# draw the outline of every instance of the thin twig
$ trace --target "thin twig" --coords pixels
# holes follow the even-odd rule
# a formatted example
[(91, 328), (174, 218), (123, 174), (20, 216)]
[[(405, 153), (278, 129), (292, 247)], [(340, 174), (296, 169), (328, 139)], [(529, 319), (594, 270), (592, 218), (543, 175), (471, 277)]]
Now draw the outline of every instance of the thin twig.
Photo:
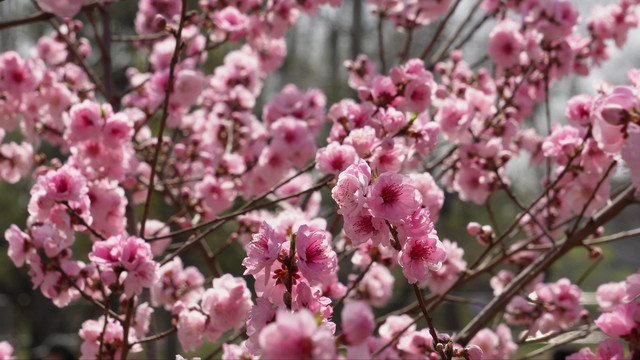
[(140, 224), (140, 237), (143, 237), (147, 220), (149, 213), (151, 199), (154, 188), (153, 186), (157, 169), (157, 163), (163, 142), (163, 134), (169, 114), (169, 101), (171, 92), (173, 88), (173, 84), (175, 68), (179, 60), (182, 44), (182, 32), (186, 17), (187, 0), (182, 0), (182, 10), (178, 30), (175, 36), (176, 42), (173, 55), (171, 60), (167, 85), (165, 91), (164, 101), (160, 126), (158, 133), (155, 151), (151, 166), (151, 174), (150, 174), (148, 191)]
[(50, 13), (43, 12), (39, 12), (25, 18), (7, 21), (0, 23), (0, 30), (32, 23), (49, 20), (49, 19), (54, 17), (54, 15)]
[[(429, 330), (430, 335), (432, 336), (434, 349), (437, 349), (437, 345), (439, 341), (437, 333), (433, 324), (433, 321), (428, 312), (426, 308), (422, 294), (416, 283), (412, 284), (414, 291), (419, 303), (422, 314), (427, 322)], [(443, 351), (439, 350), (442, 360), (446, 360), (447, 358)]]
[(98, 91), (107, 99), (108, 99), (106, 88), (100, 79), (96, 75), (86, 61), (79, 52), (76, 44), (72, 43), (66, 34), (63, 34), (59, 27), (61, 27), (54, 18), (50, 17), (49, 22), (53, 27), (59, 36), (64, 41), (67, 46), (67, 48), (76, 59), (82, 68), (91, 80), (95, 86)]
[[(147, 241), (153, 241), (173, 237), (187, 233), (193, 232), (197, 230), (234, 217), (256, 209), (250, 206), (265, 198), (290, 181), (304, 173), (309, 171), (314, 168), (315, 163), (311, 163), (298, 171), (297, 173), (283, 180), (259, 196), (250, 200), (237, 210), (208, 221), (183, 229), (175, 231), (165, 235), (144, 238)], [(286, 197), (279, 200), (284, 200), (291, 197)], [(247, 211), (250, 207), (252, 209)]]
[(464, 28), (468, 25), (471, 18), (483, 0), (476, 0), (476, 1), (463, 20), (459, 24), (457, 28), (452, 32), (441, 46), (437, 49), (435, 53), (431, 58), (427, 67), (430, 68), (435, 64), (442, 60), (446, 56), (446, 52), (452, 44), (458, 37)]
[(585, 238), (590, 235), (600, 226), (606, 223), (618, 214), (635, 200), (633, 185), (629, 184), (624, 192), (607, 206), (600, 211), (578, 231), (577, 231), (560, 246), (556, 246), (533, 262), (519, 273), (507, 286), (500, 295), (492, 299), (473, 320), (464, 327), (456, 337), (456, 341), (465, 347), (468, 342), (495, 314), (506, 306), (507, 302), (520, 291), (520, 289), (528, 283), (542, 271), (548, 267), (574, 247), (580, 245)]
[(110, 41), (117, 42), (129, 42), (146, 41), (157, 40), (165, 37), (169, 35), (169, 33), (165, 31), (162, 31), (151, 34), (134, 35), (112, 36)]
[(589, 328), (574, 335), (568, 337), (562, 341), (557, 343), (551, 343), (543, 347), (529, 353), (524, 356), (519, 358), (518, 360), (525, 360), (533, 358), (538, 356), (550, 350), (563, 345), (585, 337), (597, 329), (597, 325), (592, 324)]
[[(334, 176), (327, 176), (326, 178), (311, 188), (270, 201), (266, 203), (253, 206), (244, 206), (240, 209), (223, 217), (218, 218), (214, 225), (197, 236), (193, 236), (189, 239), (179, 248), (172, 253), (168, 255), (161, 261), (161, 266), (181, 254), (195, 244), (195, 242), (205, 237), (222, 226), (229, 220), (245, 213), (265, 207), (271, 206), (287, 199), (296, 197), (310, 191), (314, 191), (326, 185)], [(217, 249), (213, 255), (213, 257), (217, 257), (220, 253), (233, 244), (236, 241), (230, 238), (227, 242)]]
[(380, 12), (377, 28), (378, 40), (379, 54), (381, 65), (381, 73), (384, 74), (386, 73), (386, 66), (384, 46), (383, 31), (383, 25), (384, 15)]
[(131, 344), (132, 345), (144, 343), (154, 341), (165, 337), (177, 331), (177, 327), (173, 325), (173, 327), (160, 333), (147, 337), (140, 339), (137, 341)]
[(419, 57), (423, 60), (425, 59), (431, 51), (435, 45), (440, 35), (443, 31), (447, 23), (455, 11), (461, 0), (456, 0), (447, 13), (444, 18), (440, 23), (437, 29), (430, 42)]

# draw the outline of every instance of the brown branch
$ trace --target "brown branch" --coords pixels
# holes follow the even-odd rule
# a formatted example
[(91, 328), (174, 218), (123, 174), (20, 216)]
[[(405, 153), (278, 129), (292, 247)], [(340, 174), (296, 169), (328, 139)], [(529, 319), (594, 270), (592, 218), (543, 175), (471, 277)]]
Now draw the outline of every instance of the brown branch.
[(63, 201), (62, 204), (67, 208), (67, 212), (71, 215), (75, 217), (80, 223), (82, 225), (94, 235), (102, 240), (106, 240), (106, 237), (98, 232), (89, 225), (86, 222), (73, 208), (71, 208), (67, 201)]
[(468, 25), (471, 18), (476, 11), (480, 4), (481, 4), (482, 0), (476, 0), (476, 1), (466, 16), (459, 24), (457, 28), (452, 32), (441, 46), (437, 49), (435, 53), (431, 58), (427, 67), (427, 68), (431, 68), (435, 64), (442, 60), (446, 56), (446, 52), (452, 44), (458, 37), (464, 28)]
[(133, 318), (134, 298), (130, 298), (127, 303), (126, 316), (123, 325), (123, 339), (121, 356), (121, 360), (127, 360), (130, 346), (134, 344), (129, 344), (128, 338), (129, 332), (131, 328), (131, 323)]
[(433, 323), (433, 321), (428, 312), (426, 308), (422, 294), (416, 283), (412, 284), (412, 285), (420, 307), (423, 316), (427, 322), (430, 334), (432, 338), (433, 346), (440, 354), (442, 360), (446, 360), (447, 358), (442, 349), (438, 349), (439, 339)]
[[(247, 208), (265, 198), (290, 181), (304, 173), (314, 168), (315, 162), (312, 163), (299, 170), (297, 173), (283, 180), (259, 196), (250, 200), (246, 203), (238, 210), (224, 215), (200, 224), (195, 225), (188, 228), (175, 231), (165, 235), (145, 238), (146, 241), (153, 241), (161, 239), (173, 237), (187, 233), (193, 232), (204, 227), (206, 227), (227, 219), (232, 218), (245, 213)], [(280, 200), (288, 199), (289, 197), (281, 198)]]
[(536, 357), (550, 350), (563, 345), (571, 342), (585, 337), (597, 329), (597, 325), (593, 324), (586, 329), (573, 335), (568, 337), (562, 341), (556, 343), (552, 343), (545, 346), (529, 353), (521, 357), (517, 360), (525, 360)]
[(32, 23), (49, 20), (49, 19), (54, 17), (54, 15), (50, 13), (42, 12), (37, 13), (24, 18), (2, 22), (0, 22), (0, 30)]
[(173, 82), (175, 74), (175, 68), (179, 60), (182, 46), (182, 32), (186, 17), (187, 0), (182, 0), (182, 8), (180, 20), (177, 33), (175, 34), (176, 42), (173, 55), (171, 60), (167, 85), (165, 93), (160, 126), (158, 133), (155, 151), (151, 166), (151, 174), (150, 174), (148, 191), (140, 224), (140, 237), (144, 237), (145, 228), (149, 213), (151, 200), (154, 188), (154, 183), (159, 155), (163, 142), (163, 134), (169, 114), (169, 104), (170, 96), (173, 86)]
[(463, 346), (466, 346), (469, 340), (499, 311), (504, 308), (511, 298), (519, 292), (521, 288), (531, 281), (536, 276), (542, 271), (548, 267), (574, 247), (581, 244), (584, 239), (595, 231), (600, 226), (608, 222), (634, 201), (634, 190), (633, 186), (629, 185), (624, 192), (609, 205), (601, 210), (589, 221), (562, 244), (554, 247), (523, 270), (510, 282), (501, 294), (493, 299), (482, 310), (457, 336), (455, 341), (459, 343)]
[(381, 63), (381, 73), (384, 74), (386, 73), (386, 66), (384, 46), (383, 31), (383, 26), (384, 14), (379, 12), (378, 16), (379, 16), (377, 28), (379, 55), (379, 56)]
[(437, 29), (430, 42), (420, 56), (420, 59), (424, 60), (431, 51), (435, 45), (440, 35), (443, 31), (447, 23), (455, 11), (461, 0), (457, 0), (451, 7), (448, 12), (440, 23)]
[[(238, 210), (225, 216), (215, 219), (213, 223), (214, 225), (199, 235), (193, 236), (189, 239), (179, 248), (172, 253), (168, 255), (161, 261), (161, 266), (181, 254), (195, 244), (195, 242), (205, 237), (225, 224), (229, 220), (245, 213), (255, 210), (273, 205), (285, 200), (296, 197), (311, 191), (315, 191), (326, 185), (334, 176), (328, 175), (326, 178), (311, 188), (292, 194), (261, 204), (253, 206), (243, 206)], [(216, 257), (236, 241), (230, 238), (229, 240), (214, 252), (213, 257)], [(250, 202), (245, 204), (246, 205), (254, 202)], [(264, 198), (262, 196), (256, 199)]]
[(131, 344), (132, 345), (155, 341), (163, 338), (177, 331), (177, 327), (173, 325), (173, 327), (160, 333), (147, 337), (141, 339)]
[(76, 44), (72, 43), (66, 34), (63, 34), (59, 27), (61, 27), (54, 18), (50, 16), (49, 22), (54, 28), (57, 33), (63, 40), (67, 46), (67, 48), (76, 59), (81, 67), (85, 72), (94, 84), (96, 89), (107, 99), (108, 99), (106, 88), (100, 79), (96, 75), (92, 69), (86, 61), (78, 51)]
[(155, 40), (163, 38), (169, 35), (169, 33), (165, 31), (161, 31), (151, 34), (133, 35), (115, 36), (111, 36), (111, 41), (116, 42), (127, 42), (148, 41)]

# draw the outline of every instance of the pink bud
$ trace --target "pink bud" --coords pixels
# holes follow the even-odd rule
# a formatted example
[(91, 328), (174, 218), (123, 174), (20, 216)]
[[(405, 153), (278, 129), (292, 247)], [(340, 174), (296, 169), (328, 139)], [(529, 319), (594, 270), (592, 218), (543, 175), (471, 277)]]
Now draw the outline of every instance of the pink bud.
[(481, 348), (479, 346), (475, 345), (469, 345), (469, 346), (465, 348), (465, 359), (470, 360), (482, 360), (483, 352)]
[(156, 29), (157, 31), (161, 31), (165, 29), (166, 23), (167, 25), (166, 19), (163, 15), (159, 14), (156, 14), (152, 22), (152, 28)]
[(629, 112), (618, 104), (612, 103), (608, 103), (610, 104), (605, 105), (601, 111), (602, 118), (610, 124), (615, 125), (621, 125), (624, 123), (629, 121), (630, 116)]
[(456, 63), (462, 60), (462, 51), (458, 50), (453, 50), (455, 51), (452, 51), (450, 56), (452, 61)]
[(481, 226), (479, 223), (475, 222), (469, 222), (467, 226), (467, 231), (470, 235), (474, 236), (479, 234), (481, 230)]
[(593, 262), (597, 261), (598, 260), (602, 257), (603, 253), (602, 249), (598, 247), (593, 247), (589, 249), (589, 260)]
[(343, 322), (342, 323), (342, 330), (349, 345), (357, 345), (363, 342), (372, 334), (376, 324), (373, 313), (369, 305), (363, 301), (348, 302), (343, 309), (341, 314)]

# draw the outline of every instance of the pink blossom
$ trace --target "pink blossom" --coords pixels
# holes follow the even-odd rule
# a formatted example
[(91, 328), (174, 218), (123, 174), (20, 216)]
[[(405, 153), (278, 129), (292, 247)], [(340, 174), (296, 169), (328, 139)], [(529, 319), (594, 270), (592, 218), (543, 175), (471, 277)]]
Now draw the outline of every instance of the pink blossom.
[(578, 321), (584, 308), (580, 305), (580, 300), (582, 293), (578, 286), (571, 284), (567, 278), (563, 278), (554, 283), (541, 283), (536, 285), (535, 290), (539, 301), (549, 304), (548, 311), (542, 314), (535, 322), (530, 330), (532, 333), (538, 330), (544, 333), (568, 328)]
[(371, 309), (366, 302), (360, 301), (356, 301), (346, 303), (341, 313), (342, 323), (342, 333), (346, 339), (348, 345), (358, 345), (365, 341), (373, 332), (375, 328), (375, 321), (373, 313)]
[(376, 307), (384, 307), (392, 295), (395, 279), (386, 267), (377, 263), (373, 263), (368, 271), (360, 282), (358, 289), (365, 301)]
[(164, 305), (165, 309), (169, 310), (173, 304), (179, 301), (186, 306), (191, 306), (197, 304), (204, 292), (204, 277), (198, 269), (193, 266), (183, 267), (182, 261), (178, 256), (171, 261), (161, 266), (158, 271), (158, 280), (153, 285), (150, 290), (151, 294), (151, 301), (154, 306), (160, 306)]
[(112, 236), (125, 234), (126, 222), (125, 211), (127, 203), (124, 190), (116, 184), (117, 182), (104, 179), (103, 180), (91, 182), (89, 187), (88, 196), (91, 204), (90, 211), (94, 219), (91, 225), (93, 229), (106, 236)]
[(221, 346), (223, 346), (223, 351), (221, 359), (224, 360), (249, 360), (254, 358), (250, 354), (245, 342), (243, 342), (238, 345), (234, 344), (229, 344), (225, 343)]
[(579, 147), (582, 143), (582, 134), (578, 128), (571, 126), (556, 126), (551, 135), (546, 139), (544, 141), (542, 145), (542, 151), (546, 157), (557, 158), (558, 163), (564, 164), (568, 161), (568, 157), (572, 157), (579, 153)]
[(598, 357), (594, 354), (593, 353), (590, 348), (585, 347), (581, 349), (581, 350), (566, 357), (566, 360), (598, 360)]
[(518, 64), (520, 58), (520, 54), (524, 46), (524, 39), (520, 32), (520, 25), (514, 21), (506, 18), (497, 24), (489, 35), (488, 54), (492, 61), (493, 61), (498, 65), (505, 68)]
[(81, 103), (73, 105), (69, 112), (68, 136), (72, 139), (78, 141), (94, 139), (100, 136), (103, 127), (105, 123), (105, 116), (108, 110), (107, 109), (103, 109), (101, 105), (90, 100), (86, 100)]
[(259, 343), (264, 355), (264, 359), (301, 359), (306, 358), (331, 359), (336, 355), (336, 351), (331, 332), (323, 326), (318, 326), (316, 320), (311, 312), (305, 309), (302, 309), (295, 313), (291, 313), (283, 310), (278, 311), (276, 317), (276, 321), (266, 326), (261, 332), (259, 338)]
[(221, 10), (213, 13), (213, 20), (218, 29), (229, 34), (229, 41), (238, 41), (243, 36), (248, 24), (248, 20), (247, 16), (243, 14), (236, 7), (228, 6)]
[(332, 142), (327, 147), (319, 149), (316, 154), (316, 168), (321, 172), (327, 174), (334, 174), (336, 175), (342, 172), (355, 162), (357, 158), (356, 152), (352, 146), (348, 145), (342, 145), (336, 142)]
[(306, 279), (302, 279), (297, 282), (293, 291), (292, 310), (296, 311), (304, 308), (309, 310), (320, 317), (322, 319), (322, 323), (334, 333), (335, 333), (335, 324), (330, 321), (333, 314), (333, 309), (330, 305), (332, 300), (325, 296), (324, 296), (320, 288), (310, 286)]
[(592, 97), (586, 94), (582, 94), (573, 97), (568, 101), (566, 110), (565, 115), (571, 122), (577, 125), (586, 126), (590, 123), (590, 114), (592, 103)]
[(471, 165), (459, 169), (456, 175), (453, 186), (454, 190), (458, 191), (461, 200), (466, 201), (472, 200), (477, 204), (481, 204), (485, 202), (487, 198), (490, 194), (491, 184), (493, 180), (491, 173), (487, 173), (481, 170), (477, 166)]
[(409, 174), (409, 176), (413, 181), (417, 190), (419, 191), (422, 196), (422, 205), (429, 209), (431, 221), (436, 222), (439, 217), (439, 213), (444, 203), (444, 192), (437, 184), (433, 178), (429, 173), (425, 172), (423, 173), (417, 173)]
[(251, 293), (247, 287), (243, 278), (235, 278), (229, 274), (224, 274), (223, 276), (214, 279), (212, 288), (206, 290), (202, 299), (202, 306), (203, 312), (209, 316), (209, 321), (206, 329), (221, 333), (233, 328), (237, 330), (243, 325), (253, 304), (251, 300)]
[(28, 91), (33, 90), (37, 83), (37, 78), (33, 67), (30, 62), (22, 59), (19, 54), (14, 51), (7, 51), (0, 54), (0, 91), (4, 92), (5, 91), (16, 94), (17, 96)]
[(619, 151), (622, 147), (624, 143), (622, 128), (629, 119), (632, 109), (640, 107), (636, 91), (630, 87), (618, 86), (610, 94), (597, 97), (593, 102), (591, 113), (593, 117), (593, 135), (603, 150), (614, 153)]
[(302, 166), (310, 158), (315, 154), (315, 142), (313, 138), (313, 134), (309, 131), (309, 126), (304, 122), (291, 117), (285, 117), (278, 120), (271, 125), (271, 130), (274, 135), (273, 140), (271, 144), (275, 150), (280, 151), (287, 155), (293, 162), (296, 166)]
[(217, 177), (211, 174), (206, 174), (201, 181), (195, 187), (194, 196), (202, 200), (205, 209), (211, 212), (212, 217), (226, 210), (231, 206), (236, 194), (234, 183), (223, 177)]
[(269, 323), (273, 322), (275, 319), (276, 311), (270, 302), (263, 297), (258, 297), (256, 300), (256, 304), (252, 307), (248, 314), (247, 327), (247, 333), (248, 339), (246, 344), (250, 352), (255, 355), (259, 354), (262, 352), (259, 345), (259, 335), (263, 328)]
[(343, 171), (339, 174), (337, 184), (332, 190), (331, 194), (333, 199), (338, 203), (339, 207), (338, 213), (345, 215), (348, 214), (353, 214), (359, 211), (365, 205), (365, 199), (372, 176), (370, 168), (364, 160), (360, 159), (355, 163), (350, 165)]
[(628, 124), (627, 131), (628, 136), (621, 150), (621, 156), (629, 170), (632, 184), (634, 185), (636, 189), (640, 189), (640, 126), (633, 124)]
[(402, 266), (404, 275), (411, 284), (418, 282), (426, 281), (429, 270), (434, 271), (438, 271), (441, 267), (446, 258), (447, 254), (443, 244), (439, 240), (436, 232), (433, 229), (427, 236), (411, 238), (403, 245), (402, 249), (398, 255), (398, 263)]
[(247, 257), (242, 261), (242, 265), (247, 268), (244, 273), (244, 275), (255, 274), (264, 269), (266, 274), (269, 273), (272, 265), (275, 261), (282, 245), (277, 241), (275, 232), (271, 226), (264, 220), (261, 225), (258, 233), (252, 235), (252, 240), (247, 246)]
[(0, 145), (0, 178), (5, 180), (13, 185), (22, 178), (26, 177), (31, 171), (33, 164), (34, 152), (31, 144), (24, 142), (20, 144), (13, 142)]
[[(601, 360), (621, 360), (625, 358), (624, 353), (624, 347), (622, 343), (614, 341), (613, 339), (607, 339), (599, 344), (597, 350), (597, 354)], [(638, 351), (637, 347), (634, 351)]]
[(479, 346), (482, 350), (484, 358), (491, 359), (507, 359), (516, 353), (518, 347), (513, 341), (511, 331), (505, 324), (499, 324), (495, 332), (487, 328), (480, 330), (470, 341), (470, 343)]
[(386, 342), (390, 340), (401, 331), (408, 327), (407, 332), (412, 334), (416, 328), (415, 324), (412, 324), (413, 321), (411, 317), (405, 314), (403, 315), (392, 315), (386, 318), (385, 322), (381, 325), (378, 331), (381, 339)]
[(45, 175), (38, 178), (37, 186), (44, 190), (46, 199), (48, 199), (59, 202), (66, 201), (80, 202), (82, 197), (86, 196), (88, 191), (86, 179), (77, 169), (69, 166), (65, 166), (55, 171), (50, 171)]
[(53, 226), (49, 223), (46, 223), (41, 226), (35, 227), (32, 228), (33, 244), (38, 248), (44, 249), (45, 255), (50, 258), (53, 258), (57, 256), (64, 250), (73, 244), (75, 240), (75, 237), (73, 233)]
[(640, 273), (637, 273), (630, 275), (626, 278), (625, 282), (625, 286), (626, 294), (623, 300), (626, 302), (632, 301), (640, 295)]
[(382, 126), (387, 133), (391, 134), (395, 134), (400, 130), (408, 123), (408, 119), (406, 119), (404, 113), (401, 112), (392, 107), (388, 107), (390, 108), (380, 110), (377, 116)]
[(177, 325), (176, 324), (179, 341), (185, 351), (193, 351), (202, 345), (203, 338), (202, 338), (205, 328), (205, 323), (207, 319), (206, 315), (197, 310), (185, 310), (180, 313)]
[(617, 305), (621, 304), (625, 295), (625, 283), (621, 282), (610, 282), (601, 285), (597, 288), (596, 295), (596, 300), (601, 311), (613, 311)]
[(10, 343), (6, 341), (0, 341), (0, 358), (2, 359), (11, 360), (15, 360), (15, 356), (12, 356), (14, 350)]
[(384, 220), (373, 216), (369, 210), (369, 209), (363, 207), (355, 213), (344, 216), (344, 224), (343, 228), (346, 236), (350, 238), (353, 245), (357, 246), (369, 240), (371, 240), (374, 246), (378, 246), (379, 244), (388, 245), (391, 234), (387, 225)]
[(394, 172), (401, 172), (404, 162), (407, 157), (408, 149), (401, 141), (397, 141), (390, 137), (385, 137), (380, 145), (382, 145), (375, 148), (370, 159), (371, 168), (375, 170), (377, 173)]
[(428, 329), (423, 329), (419, 331), (408, 331), (399, 338), (397, 346), (397, 349), (414, 356), (421, 356), (426, 355), (430, 358), (429, 354), (435, 354), (435, 350), (433, 346), (433, 338)]
[(61, 17), (72, 17), (78, 13), (82, 7), (87, 1), (83, 0), (37, 0), (38, 5), (45, 11), (49, 12)]
[(391, 221), (395, 221), (403, 219), (410, 215), (420, 206), (421, 200), (419, 195), (409, 178), (403, 175), (395, 173), (387, 172), (376, 178), (373, 182), (370, 196), (367, 203), (373, 215)]
[(434, 119), (440, 126), (441, 130), (450, 142), (463, 142), (470, 137), (468, 128), (473, 117), (472, 105), (463, 99), (457, 98), (453, 98), (447, 97), (440, 105)]
[(636, 321), (640, 313), (640, 303), (636, 302), (632, 302), (628, 304), (620, 304), (611, 312), (601, 314), (594, 322), (607, 335), (615, 338), (619, 338), (631, 334), (635, 328), (637, 332), (638, 324)]
[(204, 75), (198, 71), (184, 69), (177, 73), (172, 91), (173, 89), (171, 100), (183, 107), (187, 108), (196, 103), (203, 88), (203, 81)]
[(8, 254), (11, 259), (16, 267), (22, 267), (28, 254), (35, 251), (32, 246), (29, 236), (18, 228), (14, 223), (5, 231), (4, 237), (9, 243), (9, 247)]
[[(112, 318), (107, 318), (105, 327), (105, 317), (103, 316), (96, 320), (88, 320), (83, 323), (79, 334), (83, 341), (80, 348), (82, 358), (97, 358), (101, 357), (112, 358), (120, 358), (121, 356), (124, 332), (121, 323)], [(142, 351), (142, 347), (139, 343), (131, 347), (130, 351), (135, 353)], [(136, 341), (135, 332), (131, 331), (127, 342), (132, 343)], [(100, 347), (101, 338), (104, 344)], [(100, 352), (102, 347), (102, 354)]]
[(142, 292), (143, 287), (150, 287), (154, 284), (158, 277), (157, 272), (158, 264), (152, 260), (153, 256), (149, 244), (143, 240), (134, 236), (126, 237), (119, 235), (94, 243), (92, 251), (89, 254), (89, 259), (94, 263), (103, 269), (103, 278), (116, 271), (126, 271), (121, 275), (125, 275), (123, 282), (125, 293), (129, 298)]
[(376, 75), (371, 79), (370, 88), (362, 87), (358, 89), (360, 99), (364, 101), (370, 101), (379, 106), (384, 106), (390, 104), (397, 94), (395, 86), (390, 78), (382, 75)]
[(459, 274), (465, 270), (467, 265), (466, 261), (463, 259), (464, 251), (461, 247), (458, 247), (457, 243), (444, 238), (442, 243), (446, 252), (446, 259), (443, 261), (442, 266), (439, 270), (433, 271), (426, 281), (426, 285), (433, 293), (440, 294), (444, 294), (449, 288), (459, 278)]
[(349, 71), (349, 75), (348, 84), (352, 89), (357, 89), (361, 86), (369, 84), (372, 78), (376, 73), (375, 65), (365, 54), (361, 54), (356, 57), (355, 61), (347, 60), (344, 63), (344, 67)]
[(297, 264), (300, 271), (304, 277), (313, 283), (329, 284), (335, 281), (338, 269), (337, 262), (337, 255), (331, 246), (331, 238), (329, 233), (325, 231), (313, 231), (306, 225), (301, 225), (298, 230), (295, 243), (298, 260)]
[(432, 76), (428, 76), (423, 79), (410, 81), (405, 85), (402, 102), (398, 104), (398, 108), (404, 111), (407, 111), (415, 113), (420, 113), (428, 109), (431, 104), (433, 89), (435, 86)]

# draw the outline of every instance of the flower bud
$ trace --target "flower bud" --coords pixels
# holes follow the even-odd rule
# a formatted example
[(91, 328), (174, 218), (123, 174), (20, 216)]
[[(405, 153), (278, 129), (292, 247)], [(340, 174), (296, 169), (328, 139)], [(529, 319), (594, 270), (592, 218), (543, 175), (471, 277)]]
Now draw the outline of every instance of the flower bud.
[(483, 351), (482, 350), (479, 346), (475, 345), (468, 345), (464, 350), (464, 351), (463, 355), (465, 359), (470, 360), (482, 360), (483, 355)]
[(162, 15), (160, 14), (156, 14), (152, 22), (152, 28), (157, 29), (155, 30), (160, 31), (164, 30), (167, 24), (166, 18)]
[(474, 236), (479, 234), (481, 230), (481, 226), (479, 223), (475, 222), (469, 222), (467, 226), (467, 231), (470, 235)]
[(590, 247), (589, 250), (589, 260), (593, 262), (597, 261), (602, 257), (603, 253), (602, 249), (598, 247)]

